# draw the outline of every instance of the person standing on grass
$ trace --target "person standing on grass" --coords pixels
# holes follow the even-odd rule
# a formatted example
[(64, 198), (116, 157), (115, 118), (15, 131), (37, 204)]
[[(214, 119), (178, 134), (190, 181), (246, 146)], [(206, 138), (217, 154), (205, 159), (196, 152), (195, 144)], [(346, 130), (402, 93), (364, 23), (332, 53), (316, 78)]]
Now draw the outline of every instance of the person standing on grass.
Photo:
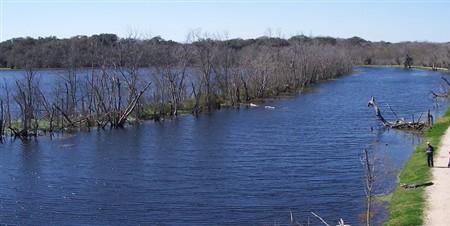
[(427, 142), (427, 146), (426, 150), (427, 158), (428, 167), (434, 167), (433, 158), (434, 147), (429, 143), (431, 142)]

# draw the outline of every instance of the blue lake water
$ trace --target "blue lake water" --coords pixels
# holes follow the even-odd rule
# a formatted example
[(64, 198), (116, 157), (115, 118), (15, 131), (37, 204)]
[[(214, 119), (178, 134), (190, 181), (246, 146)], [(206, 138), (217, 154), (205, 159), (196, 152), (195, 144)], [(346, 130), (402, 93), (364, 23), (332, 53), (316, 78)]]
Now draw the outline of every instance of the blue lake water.
[[(392, 119), (387, 103), (402, 117), (410, 118), (413, 113), (416, 117), (430, 109), (439, 116), (447, 109), (448, 103), (434, 101), (428, 93), (439, 88), (443, 74), (437, 72), (383, 68), (355, 68), (355, 73), (336, 80), (321, 83), (299, 96), (266, 103), (276, 108), (271, 111), (262, 107), (223, 110), (197, 117), (187, 116), (158, 123), (150, 122), (117, 130), (83, 132), (61, 135), (51, 140), (47, 136), (25, 143), (9, 140), (0, 146), (0, 224), (43, 224), (47, 225), (80, 224), (110, 225), (114, 224), (211, 225), (269, 225), (289, 223), (290, 210), (299, 222), (306, 222), (309, 216), (313, 225), (318, 223), (309, 212), (314, 211), (333, 225), (341, 218), (353, 225), (361, 225), (364, 206), (363, 170), (360, 161), (362, 150), (370, 144), (379, 162), (377, 193), (389, 191), (395, 182), (396, 173), (406, 161), (421, 137), (410, 133), (382, 129), (373, 112), (367, 105), (369, 98), (375, 96), (387, 118)], [(6, 74), (11, 72), (0, 72), (0, 78)]]

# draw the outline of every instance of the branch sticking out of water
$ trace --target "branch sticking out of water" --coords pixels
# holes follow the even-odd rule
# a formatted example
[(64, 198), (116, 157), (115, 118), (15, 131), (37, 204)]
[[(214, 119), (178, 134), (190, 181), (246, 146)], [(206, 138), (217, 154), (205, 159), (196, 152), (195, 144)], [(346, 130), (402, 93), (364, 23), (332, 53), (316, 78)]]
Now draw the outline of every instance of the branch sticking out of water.
[(384, 118), (378, 105), (374, 97), (372, 96), (368, 103), (368, 107), (373, 107), (375, 111), (375, 113), (377, 117), (382, 123), (384, 127), (403, 130), (423, 131), (427, 128), (432, 126), (433, 117), (429, 110), (427, 117), (428, 117), (427, 122), (424, 122), (420, 121), (420, 119), (422, 115), (420, 116), (418, 121), (414, 121), (414, 115), (412, 121), (407, 121), (403, 119), (398, 119), (394, 121), (388, 121)]
[(321, 221), (324, 225), (329, 226), (330, 226), (324, 219), (315, 213), (313, 212), (310, 213), (313, 215)]

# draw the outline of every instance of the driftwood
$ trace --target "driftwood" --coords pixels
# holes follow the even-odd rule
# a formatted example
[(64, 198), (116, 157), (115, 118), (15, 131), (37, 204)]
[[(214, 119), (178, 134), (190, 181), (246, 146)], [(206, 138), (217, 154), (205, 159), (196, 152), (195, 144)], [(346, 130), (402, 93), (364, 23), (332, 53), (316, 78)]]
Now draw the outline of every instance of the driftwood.
[[(412, 130), (421, 131), (427, 128), (432, 126), (433, 121), (433, 117), (429, 110), (428, 113), (427, 122), (420, 121), (422, 114), (416, 122), (414, 119), (414, 115), (412, 121), (407, 121), (403, 119), (399, 119), (396, 113), (393, 114), (398, 118), (395, 121), (387, 121), (383, 116), (380, 109), (377, 104), (374, 97), (371, 97), (371, 98), (368, 103), (368, 107), (373, 107), (375, 111), (375, 113), (378, 119), (382, 122), (383, 126), (389, 128), (405, 130)], [(391, 107), (389, 106), (392, 112), (393, 111)]]
[(430, 186), (434, 184), (433, 182), (426, 182), (428, 183), (412, 184), (402, 184), (399, 186), (405, 189), (415, 189), (417, 188)]

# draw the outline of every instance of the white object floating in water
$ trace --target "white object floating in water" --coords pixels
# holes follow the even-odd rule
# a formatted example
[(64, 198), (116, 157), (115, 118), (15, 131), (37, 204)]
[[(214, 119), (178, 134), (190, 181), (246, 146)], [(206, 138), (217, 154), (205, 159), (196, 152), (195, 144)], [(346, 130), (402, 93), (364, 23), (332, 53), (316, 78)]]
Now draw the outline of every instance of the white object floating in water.
[(250, 102), (250, 107), (258, 107), (258, 105), (251, 103)]
[(275, 107), (271, 106), (265, 106), (265, 109), (270, 109), (271, 110), (275, 109)]
[(60, 148), (70, 148), (75, 146), (75, 144), (63, 144), (58, 146)]
[(345, 223), (343, 219), (341, 218), (339, 222), (337, 223), (340, 223), (336, 226), (349, 226), (351, 225), (345, 224)]

